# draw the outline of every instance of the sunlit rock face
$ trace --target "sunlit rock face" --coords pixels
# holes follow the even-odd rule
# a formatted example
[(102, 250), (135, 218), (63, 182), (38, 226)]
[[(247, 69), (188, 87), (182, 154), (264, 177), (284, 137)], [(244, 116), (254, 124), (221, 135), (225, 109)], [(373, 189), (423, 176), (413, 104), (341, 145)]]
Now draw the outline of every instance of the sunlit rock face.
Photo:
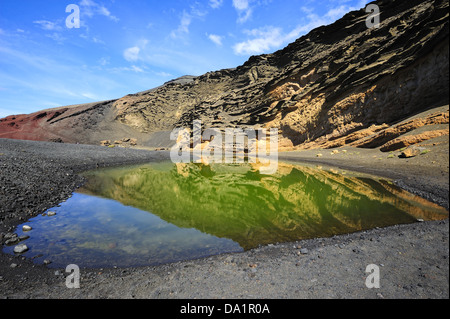
[(369, 14), (363, 9), (349, 13), (331, 25), (319, 27), (280, 50), (271, 54), (250, 57), (244, 64), (235, 68), (210, 72), (200, 76), (185, 76), (168, 82), (158, 88), (126, 96), (117, 100), (53, 109), (25, 116), (4, 119), (0, 121), (0, 137), (45, 140), (98, 144), (105, 140), (136, 139), (138, 146), (169, 147), (171, 143), (167, 133), (177, 127), (191, 127), (194, 120), (198, 119), (208, 128), (277, 128), (279, 132), (279, 147), (283, 150), (341, 146), (351, 143), (360, 147), (374, 147), (364, 142), (366, 137), (382, 133), (397, 122), (424, 110), (448, 104), (449, 86), (449, 48), (448, 1), (433, 0), (377, 1), (382, 14), (379, 28), (367, 28), (366, 23)]

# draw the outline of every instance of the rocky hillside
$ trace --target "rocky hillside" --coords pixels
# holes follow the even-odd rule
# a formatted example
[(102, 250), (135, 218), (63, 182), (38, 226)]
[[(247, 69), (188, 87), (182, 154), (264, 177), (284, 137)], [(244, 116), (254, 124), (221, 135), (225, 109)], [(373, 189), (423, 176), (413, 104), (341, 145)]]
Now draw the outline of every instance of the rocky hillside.
[[(414, 144), (415, 136), (409, 133), (419, 128), (430, 127), (430, 131), (422, 130), (420, 140), (448, 134), (448, 124), (449, 66), (449, 20), (448, 1), (434, 0), (385, 0), (375, 2), (381, 9), (380, 28), (366, 28), (367, 14), (364, 9), (348, 13), (341, 19), (330, 25), (317, 28), (283, 49), (272, 54), (253, 56), (244, 64), (236, 68), (212, 72), (196, 77), (187, 76), (169, 82), (155, 89), (126, 96), (117, 100), (47, 110), (29, 115), (13, 116), (0, 120), (0, 137), (98, 144), (134, 145), (152, 147), (164, 147), (170, 144), (168, 134), (174, 127), (191, 127), (193, 119), (201, 119), (204, 127), (253, 127), (278, 128), (281, 149), (328, 148), (350, 145), (388, 150), (404, 147), (398, 139), (409, 132), (407, 144)], [(412, 116), (435, 107), (441, 107), (424, 118), (408, 119)]]

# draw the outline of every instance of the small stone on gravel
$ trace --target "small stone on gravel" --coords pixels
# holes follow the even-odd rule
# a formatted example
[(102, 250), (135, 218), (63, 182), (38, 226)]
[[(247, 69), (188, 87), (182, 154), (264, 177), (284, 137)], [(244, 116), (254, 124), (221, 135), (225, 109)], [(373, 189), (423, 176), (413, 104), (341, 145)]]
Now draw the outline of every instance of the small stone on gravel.
[(15, 253), (19, 253), (19, 254), (27, 251), (28, 249), (28, 247), (24, 244), (20, 244), (22, 245), (18, 245), (14, 247), (14, 251)]

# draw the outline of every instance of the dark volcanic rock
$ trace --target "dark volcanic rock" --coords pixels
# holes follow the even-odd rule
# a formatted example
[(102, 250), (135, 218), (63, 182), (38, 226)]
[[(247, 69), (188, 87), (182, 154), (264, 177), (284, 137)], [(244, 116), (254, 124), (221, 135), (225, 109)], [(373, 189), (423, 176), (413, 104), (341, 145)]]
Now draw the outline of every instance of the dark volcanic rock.
[(304, 148), (319, 147), (325, 142), (353, 135), (349, 141), (355, 143), (373, 132), (368, 129), (374, 126), (377, 132), (421, 111), (434, 107), (448, 104), (449, 84), (449, 48), (448, 1), (436, 0), (391, 0), (375, 1), (381, 11), (380, 28), (367, 28), (365, 8), (349, 13), (335, 23), (317, 28), (276, 53), (250, 57), (246, 63), (236, 68), (209, 72), (199, 77), (187, 76), (167, 82), (158, 88), (126, 96), (117, 100), (48, 110), (20, 117), (9, 117), (0, 121), (0, 137), (43, 140), (47, 141), (59, 138), (63, 141), (98, 144), (103, 140), (119, 140), (125, 137), (138, 139), (138, 145), (167, 147), (168, 134), (157, 136), (149, 133), (169, 132), (176, 127), (191, 127), (194, 119), (201, 119), (204, 127), (271, 127), (280, 129), (280, 148)]

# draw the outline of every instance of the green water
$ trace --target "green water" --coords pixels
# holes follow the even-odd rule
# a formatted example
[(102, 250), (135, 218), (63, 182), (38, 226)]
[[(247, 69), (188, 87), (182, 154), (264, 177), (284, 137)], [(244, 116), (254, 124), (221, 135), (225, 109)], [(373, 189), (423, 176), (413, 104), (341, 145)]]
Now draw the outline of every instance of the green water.
[[(272, 175), (261, 175), (257, 168), (250, 165), (157, 163), (139, 166), (105, 169), (84, 173), (88, 180), (86, 185), (60, 206), (49, 210), (57, 212), (56, 216), (39, 216), (25, 223), (34, 229), (26, 234), (31, 237), (24, 242), (30, 249), (24, 255), (40, 262), (49, 258), (55, 267), (74, 263), (82, 267), (135, 266), (152, 265), (213, 255), (228, 252), (237, 252), (272, 243), (295, 241), (301, 239), (329, 236), (396, 224), (416, 222), (418, 218), (426, 220), (448, 218), (446, 210), (397, 188), (389, 182), (351, 174), (286, 163), (280, 163), (277, 173)], [(6, 252), (12, 253), (13, 247), (5, 247)], [(20, 225), (17, 234), (23, 235)]]

